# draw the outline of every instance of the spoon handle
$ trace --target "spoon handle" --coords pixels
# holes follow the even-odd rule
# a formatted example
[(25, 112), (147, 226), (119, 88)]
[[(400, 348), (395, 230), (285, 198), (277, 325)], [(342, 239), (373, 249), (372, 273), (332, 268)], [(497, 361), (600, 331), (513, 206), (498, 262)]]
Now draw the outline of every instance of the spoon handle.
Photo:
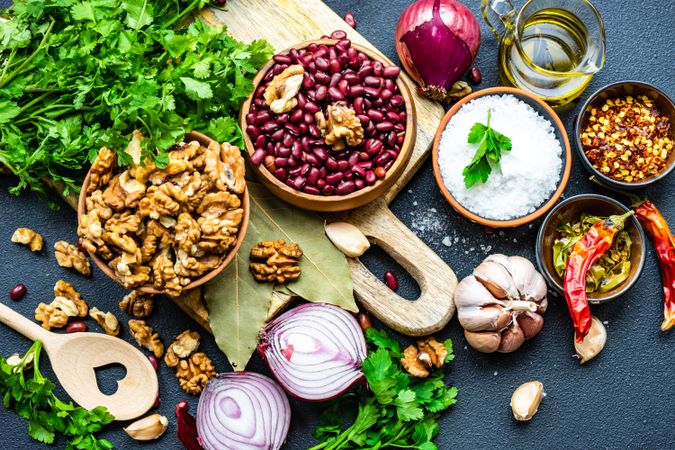
[(0, 321), (11, 328), (28, 338), (34, 341), (39, 339), (45, 343), (52, 340), (53, 334), (12, 309), (4, 304), (0, 304)]

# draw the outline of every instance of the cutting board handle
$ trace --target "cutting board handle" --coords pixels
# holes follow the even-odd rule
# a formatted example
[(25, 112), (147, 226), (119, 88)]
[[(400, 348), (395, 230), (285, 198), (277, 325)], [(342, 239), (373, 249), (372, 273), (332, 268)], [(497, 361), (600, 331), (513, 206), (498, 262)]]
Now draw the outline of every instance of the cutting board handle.
[(444, 327), (453, 315), (455, 310), (453, 295), (457, 282), (455, 274), (439, 256), (435, 253), (395, 216), (383, 200), (379, 200), (353, 211), (338, 215), (337, 220), (343, 220), (356, 226), (367, 236), (370, 241), (384, 250), (406, 270), (419, 284), (421, 295), (417, 300), (411, 301), (403, 298), (391, 290), (358, 260), (350, 259), (353, 281), (356, 297), (371, 313), (388, 326), (404, 334), (414, 336), (424, 336), (438, 331)]
[(6, 305), (0, 303), (0, 322), (6, 325), (33, 341), (40, 339), (44, 343), (51, 342), (54, 335), (53, 334), (12, 309)]

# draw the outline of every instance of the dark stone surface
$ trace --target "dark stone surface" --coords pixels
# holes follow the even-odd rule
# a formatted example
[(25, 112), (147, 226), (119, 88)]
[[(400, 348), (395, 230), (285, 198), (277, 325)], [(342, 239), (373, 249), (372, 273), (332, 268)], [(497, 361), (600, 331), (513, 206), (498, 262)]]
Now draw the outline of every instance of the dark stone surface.
[[(437, 442), (440, 449), (461, 448), (675, 448), (674, 376), (672, 366), (675, 355), (674, 336), (657, 333), (662, 316), (662, 298), (657, 263), (653, 249), (649, 246), (644, 274), (629, 294), (612, 303), (592, 310), (606, 325), (609, 337), (605, 350), (594, 360), (581, 367), (573, 355), (572, 328), (563, 299), (552, 296), (543, 332), (512, 355), (483, 355), (467, 348), (456, 318), (439, 336), (454, 339), (457, 357), (447, 378), (460, 389), (458, 404), (441, 418), (441, 430)], [(90, 280), (56, 266), (51, 247), (57, 239), (75, 240), (76, 216), (66, 206), (55, 212), (31, 195), (12, 197), (6, 192), (13, 180), (0, 179), (0, 283), (1, 301), (30, 317), (38, 302), (51, 300), (53, 283), (60, 277), (75, 284), (92, 306), (117, 312), (117, 302), (124, 290), (96, 270)], [(454, 269), (461, 280), (490, 252), (522, 255), (534, 259), (534, 237), (540, 223), (491, 234), (459, 217), (444, 200), (434, 182), (428, 161), (403, 193), (393, 203), (393, 211)], [(630, 78), (652, 82), (674, 97), (675, 6), (674, 2), (603, 0), (596, 3), (605, 20), (607, 32), (607, 65), (594, 79), (583, 98), (607, 83)], [(395, 57), (393, 33), (397, 18), (409, 1), (328, 0), (328, 4), (341, 14), (352, 10), (358, 22), (358, 30), (390, 57)], [(161, 364), (160, 380), (162, 404), (158, 411), (171, 419), (170, 431), (157, 442), (142, 445), (130, 440), (116, 425), (103, 434), (121, 448), (182, 449), (175, 437), (174, 407), (178, 401), (189, 397), (179, 389), (172, 370)], [(522, 424), (513, 421), (508, 403), (513, 390), (523, 382), (535, 379), (543, 381), (547, 395), (532, 423)], [(293, 401), (293, 418), (286, 449), (303, 449), (314, 444), (311, 433), (322, 406)], [(168, 341), (180, 331), (197, 326), (169, 301), (161, 301), (149, 322)], [(26, 421), (0, 407), (0, 420), (3, 424), (2, 445), (5, 449), (43, 448), (26, 436)], [(497, 85), (495, 38), (482, 23), (483, 41), (477, 63), (483, 74), (482, 87)], [(38, 257), (8, 241), (17, 226), (31, 226), (45, 236), (46, 252)], [(647, 191), (675, 226), (674, 175)], [(603, 192), (587, 181), (587, 175), (575, 154), (572, 177), (564, 197), (585, 192)], [(30, 342), (4, 326), (0, 328), (0, 355), (25, 351)], [(211, 337), (205, 337), (203, 347), (222, 371), (229, 367)], [(18, 282), (27, 283), (29, 293), (18, 302), (11, 302), (6, 292)], [(378, 275), (391, 266), (372, 251), (365, 259)], [(402, 294), (414, 299), (418, 287), (402, 279)], [(578, 106), (562, 116), (569, 131)], [(249, 369), (266, 372), (257, 356)], [(104, 385), (113, 385), (114, 373), (104, 376)], [(478, 0), (467, 2), (478, 16)], [(46, 363), (42, 364), (45, 374), (54, 377)], [(193, 412), (198, 399), (189, 398)], [(90, 320), (91, 329), (101, 331)], [(125, 325), (124, 338), (130, 339)]]

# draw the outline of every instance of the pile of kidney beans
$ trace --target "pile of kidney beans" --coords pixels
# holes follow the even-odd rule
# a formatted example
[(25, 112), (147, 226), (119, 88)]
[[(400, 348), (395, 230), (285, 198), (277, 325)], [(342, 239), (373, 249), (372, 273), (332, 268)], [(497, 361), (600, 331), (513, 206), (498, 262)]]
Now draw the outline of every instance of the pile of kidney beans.
[[(275, 62), (255, 92), (246, 121), (246, 132), (256, 148), (250, 160), (256, 166), (262, 164), (280, 180), (294, 189), (315, 195), (345, 195), (372, 185), (384, 177), (399, 155), (406, 131), (406, 116), (404, 100), (396, 84), (401, 69), (395, 66), (385, 67), (382, 62), (370, 59), (367, 55), (353, 48), (344, 31), (336, 31), (330, 37), (337, 40), (334, 45), (320, 45), (313, 43), (304, 49), (293, 49), (287, 54), (278, 54), (273, 57)], [(326, 115), (327, 106), (336, 102), (344, 102), (354, 110), (364, 129), (364, 139), (360, 145), (335, 152), (327, 145), (316, 122), (315, 115), (320, 110)], [(263, 97), (265, 89), (271, 80), (292, 64), (300, 64), (306, 69), (302, 86), (297, 96), (298, 106), (289, 112), (278, 115), (270, 110)]]

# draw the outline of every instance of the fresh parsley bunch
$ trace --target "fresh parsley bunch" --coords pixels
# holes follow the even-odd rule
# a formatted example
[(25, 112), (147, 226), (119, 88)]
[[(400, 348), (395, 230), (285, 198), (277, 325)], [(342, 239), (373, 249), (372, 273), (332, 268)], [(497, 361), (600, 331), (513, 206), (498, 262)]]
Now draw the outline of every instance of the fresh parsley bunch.
[[(55, 385), (41, 374), (39, 370), (40, 353), (42, 348), (42, 342), (38, 340), (31, 347), (18, 365), (9, 365), (4, 358), (0, 357), (0, 390), (5, 408), (12, 409), (19, 415), (28, 420), (28, 432), (31, 438), (46, 444), (53, 444), (57, 432), (69, 438), (66, 449), (107, 450), (113, 448), (113, 444), (106, 440), (96, 438), (94, 434), (101, 430), (103, 426), (113, 421), (114, 417), (103, 406), (88, 410), (60, 400), (54, 394)], [(26, 362), (31, 354), (33, 355), (33, 377), (26, 376)]]
[(500, 169), (501, 152), (510, 151), (512, 147), (511, 139), (491, 128), (490, 124), (491, 114), (491, 110), (488, 109), (487, 125), (478, 122), (473, 125), (469, 133), (467, 143), (479, 145), (470, 164), (465, 167), (463, 171), (465, 186), (469, 188), (480, 182), (485, 183), (488, 179), (493, 167)]
[(241, 145), (241, 134), (236, 119), (240, 106), (252, 89), (252, 77), (271, 56), (273, 50), (267, 42), (259, 40), (246, 44), (232, 38), (224, 27), (208, 24), (194, 15), (209, 2), (202, 0), (15, 0), (14, 5), (0, 14), (6, 21), (0, 21), (0, 164), (19, 178), (19, 184), (10, 191), (16, 194), (27, 188), (46, 193), (45, 180), (64, 183), (67, 191), (78, 191), (83, 172), (103, 145), (118, 150), (119, 162), (126, 165), (131, 161), (124, 151), (133, 130), (138, 129), (143, 135), (144, 156), (152, 157), (160, 168), (168, 162), (166, 150), (192, 129), (206, 133), (215, 139)]
[[(457, 389), (446, 385), (444, 380), (445, 372), (441, 369), (436, 369), (426, 378), (415, 378), (402, 368), (400, 360), (403, 355), (399, 343), (388, 336), (386, 332), (371, 327), (366, 330), (366, 338), (373, 348), (362, 364), (362, 369), (369, 388), (362, 387), (356, 393), (346, 394), (335, 401), (320, 417), (320, 423), (313, 436), (323, 442), (309, 450), (404, 448), (424, 450), (437, 450), (436, 445), (432, 442), (439, 430), (437, 419), (440, 413), (456, 403)], [(448, 351), (445, 362), (453, 361), (452, 343), (449, 339), (443, 342)]]

